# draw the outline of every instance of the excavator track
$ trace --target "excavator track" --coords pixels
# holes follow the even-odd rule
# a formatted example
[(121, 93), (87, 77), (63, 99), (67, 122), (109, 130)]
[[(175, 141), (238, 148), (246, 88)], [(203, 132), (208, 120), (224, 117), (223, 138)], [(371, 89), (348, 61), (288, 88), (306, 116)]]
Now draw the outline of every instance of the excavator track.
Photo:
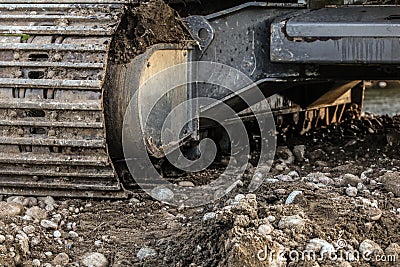
[(110, 44), (124, 11), (124, 1), (78, 1), (80, 4), (71, 4), (76, 1), (23, 1), (0, 1), (0, 177), (0, 194), (17, 194), (104, 197), (116, 197), (125, 195), (108, 154), (103, 106), (103, 88)]

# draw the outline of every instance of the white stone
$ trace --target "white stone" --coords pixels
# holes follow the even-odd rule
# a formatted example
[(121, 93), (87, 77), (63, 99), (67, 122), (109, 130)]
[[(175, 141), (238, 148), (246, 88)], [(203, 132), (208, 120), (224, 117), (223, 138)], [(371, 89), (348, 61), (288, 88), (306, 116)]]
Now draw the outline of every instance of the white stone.
[(171, 190), (167, 188), (157, 187), (151, 190), (151, 196), (156, 199), (160, 201), (169, 201), (173, 199), (174, 198), (174, 194), (172, 190)]
[(97, 253), (89, 253), (84, 256), (81, 263), (82, 263), (83, 266), (90, 267), (107, 267), (108, 265), (108, 261), (106, 257), (103, 254), (99, 253), (95, 252)]
[(368, 258), (369, 257), (375, 252), (379, 255), (383, 255), (383, 251), (379, 245), (375, 242), (371, 240), (367, 239), (361, 243), (359, 247), (359, 252), (362, 254), (359, 256), (363, 257), (363, 256)]
[(55, 223), (49, 220), (42, 220), (40, 223), (41, 226), (46, 229), (57, 229), (58, 225)]
[(73, 231), (69, 231), (69, 233), (68, 231), (69, 237), (73, 238), (77, 238), (78, 236), (78, 234), (77, 233)]
[(273, 225), (267, 224), (263, 224), (258, 227), (258, 232), (262, 235), (268, 235), (274, 230), (272, 226)]
[(291, 216), (283, 216), (280, 221), (279, 220), (278, 226), (280, 229), (289, 228), (295, 228), (299, 230), (302, 230), (305, 226), (305, 220), (298, 215), (293, 215)]
[(40, 267), (41, 265), (41, 263), (39, 259), (33, 259), (32, 262), (32, 266), (36, 267)]
[(206, 213), (203, 217), (203, 221), (207, 221), (214, 220), (216, 217), (216, 213), (214, 212), (210, 212)]
[(313, 238), (315, 239), (311, 239), (306, 246), (306, 251), (311, 251), (316, 252), (325, 257), (329, 257), (329, 253), (331, 253), (335, 252), (334, 246), (330, 243), (323, 239), (317, 238)]
[(35, 227), (31, 225), (30, 225), (23, 227), (23, 231), (27, 234), (31, 234), (35, 232)]
[(56, 238), (60, 238), (62, 234), (61, 233), (61, 232), (57, 230), (53, 232), (53, 236)]
[(358, 191), (356, 187), (355, 187), (350, 186), (346, 188), (346, 195), (352, 197), (353, 197), (357, 196), (358, 192)]
[(194, 187), (195, 185), (190, 181), (180, 181), (178, 184), (179, 186), (184, 187)]
[(285, 202), (286, 205), (288, 205), (292, 204), (297, 196), (303, 194), (303, 192), (299, 190), (294, 190), (296, 191), (291, 192), (288, 196)]
[(157, 252), (154, 249), (146, 247), (142, 247), (138, 252), (137, 254), (137, 258), (141, 260), (145, 259), (145, 258), (157, 256)]

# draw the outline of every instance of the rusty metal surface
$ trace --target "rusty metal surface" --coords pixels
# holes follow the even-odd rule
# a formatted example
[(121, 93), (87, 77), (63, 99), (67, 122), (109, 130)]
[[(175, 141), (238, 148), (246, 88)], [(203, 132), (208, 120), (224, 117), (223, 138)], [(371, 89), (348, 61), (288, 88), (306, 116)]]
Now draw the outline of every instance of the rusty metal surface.
[(15, 194), (102, 197), (120, 197), (125, 195), (108, 154), (103, 108), (103, 89), (109, 45), (122, 12), (122, 6), (117, 4), (128, 1), (72, 1), (61, 1), (17, 1), (0, 1), (0, 187), (0, 194)]

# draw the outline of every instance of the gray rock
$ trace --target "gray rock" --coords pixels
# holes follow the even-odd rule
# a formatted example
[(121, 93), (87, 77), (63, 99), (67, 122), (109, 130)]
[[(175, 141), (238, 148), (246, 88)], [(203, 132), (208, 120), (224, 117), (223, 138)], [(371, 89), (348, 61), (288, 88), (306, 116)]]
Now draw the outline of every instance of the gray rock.
[(14, 217), (23, 214), (24, 208), (22, 204), (15, 202), (0, 202), (0, 218), (9, 217)]
[(393, 193), (396, 197), (400, 197), (400, 182), (399, 184), (400, 176), (400, 172), (388, 172), (386, 173), (380, 177), (380, 179), (384, 186), (386, 190), (387, 190)]
[(137, 254), (137, 258), (141, 260), (142, 260), (149, 257), (154, 257), (158, 255), (156, 251), (154, 249), (146, 247), (142, 247), (138, 252)]
[(280, 221), (279, 220), (278, 227), (281, 229), (287, 229), (294, 228), (300, 231), (301, 231), (304, 229), (305, 225), (305, 220), (298, 215), (294, 215), (290, 216), (283, 216)]
[(32, 262), (32, 266), (35, 267), (40, 267), (41, 265), (41, 263), (39, 259), (33, 259)]
[(378, 255), (383, 255), (384, 252), (383, 251), (379, 245), (375, 242), (371, 240), (367, 239), (361, 243), (359, 247), (359, 252), (362, 254), (359, 256), (363, 256), (368, 257), (375, 254)]
[(310, 251), (317, 252), (317, 253), (321, 252), (321, 256), (322, 255), (326, 253), (331, 253), (335, 251), (334, 246), (330, 243), (323, 239), (315, 238), (313, 239), (311, 239), (306, 246), (306, 251)]
[(272, 225), (268, 223), (267, 223), (260, 225), (258, 228), (258, 230), (259, 234), (264, 235), (269, 235), (274, 229)]
[(8, 198), (7, 198), (6, 202), (10, 203), (11, 202), (19, 203), (19, 204), (23, 205), (25, 198), (22, 196), (12, 196)]
[(369, 218), (369, 219), (373, 221), (377, 221), (381, 218), (383, 213), (382, 210), (376, 207), (369, 207), (367, 208), (366, 209), (367, 214)]
[(358, 176), (351, 174), (348, 173), (343, 176), (342, 185), (347, 187), (349, 185), (356, 187), (359, 183), (362, 183), (362, 181)]
[(358, 193), (358, 191), (356, 187), (348, 186), (350, 187), (346, 188), (346, 195), (352, 197), (356, 197)]
[(48, 229), (55, 229), (53, 230), (57, 229), (58, 225), (54, 222), (49, 220), (41, 220), (40, 224), (43, 228)]
[(107, 267), (108, 265), (108, 261), (106, 257), (103, 254), (95, 252), (95, 253), (86, 253), (81, 262), (83, 266), (90, 267)]
[(296, 145), (298, 146), (294, 146), (293, 151), (293, 153), (295, 157), (298, 162), (302, 162), (304, 161), (305, 149), (306, 148), (305, 145)]
[(295, 181), (292, 177), (288, 175), (281, 174), (279, 175), (278, 175), (275, 177), (274, 178), (279, 180), (280, 181), (287, 182), (291, 182)]
[(23, 227), (23, 231), (27, 234), (33, 234), (35, 231), (35, 227), (31, 225), (30, 225)]
[(326, 185), (333, 184), (334, 184), (334, 183), (333, 179), (330, 178), (326, 176), (322, 177), (320, 177), (318, 181), (318, 184)]
[(41, 198), (41, 199), (45, 205), (45, 210), (48, 211), (53, 211), (56, 206), (56, 202), (55, 201), (51, 196), (46, 196), (48, 197)]
[(34, 197), (27, 197), (29, 198), (25, 198), (22, 204), (26, 207), (32, 207), (37, 205), (38, 203), (37, 199)]
[(288, 175), (293, 178), (296, 179), (298, 179), (300, 176), (298, 172), (296, 171), (291, 171), (286, 175)]
[(283, 171), (287, 168), (286, 164), (282, 163), (278, 164), (276, 164), (274, 168), (278, 171)]
[(288, 205), (292, 204), (295, 200), (295, 199), (297, 196), (302, 194), (303, 192), (299, 190), (294, 190), (296, 191), (291, 192), (287, 198), (285, 202), (286, 205)]
[(174, 198), (174, 194), (173, 191), (167, 188), (159, 187), (155, 187), (151, 192), (151, 196), (156, 199), (160, 201), (169, 201), (173, 199)]
[(70, 238), (77, 238), (79, 236), (76, 232), (72, 231), (69, 231), (68, 234)]
[(330, 179), (325, 173), (317, 172), (313, 173), (309, 173), (306, 177), (307, 180), (311, 182), (318, 183), (322, 183), (322, 181), (327, 181), (325, 180)]
[(195, 185), (190, 181), (181, 181), (177, 184), (180, 186), (185, 187), (194, 187)]
[(70, 260), (69, 256), (65, 253), (58, 253), (60, 254), (56, 255), (52, 262), (53, 262), (54, 265), (66, 266), (69, 262)]
[(388, 257), (390, 255), (395, 257), (394, 261), (397, 262), (399, 261), (400, 249), (400, 245), (397, 243), (392, 243), (385, 249), (385, 253)]
[(6, 239), (7, 238), (3, 235), (0, 235), (0, 244), (4, 242)]
[(53, 232), (54, 239), (55, 238), (60, 238), (62, 235), (60, 231), (57, 230)]
[(245, 199), (246, 196), (243, 194), (237, 194), (234, 198), (234, 202), (238, 203), (239, 202), (243, 199)]
[(36, 206), (35, 206), (26, 210), (25, 215), (26, 215), (34, 219), (35, 220), (42, 220), (47, 218), (47, 212), (43, 209), (40, 208)]
[(278, 157), (280, 161), (285, 164), (293, 164), (295, 160), (295, 158), (292, 152), (288, 147), (284, 146), (280, 146), (278, 147), (277, 147), (276, 151), (277, 159)]
[(214, 212), (210, 212), (206, 213), (203, 217), (203, 221), (208, 221), (216, 219), (216, 213)]

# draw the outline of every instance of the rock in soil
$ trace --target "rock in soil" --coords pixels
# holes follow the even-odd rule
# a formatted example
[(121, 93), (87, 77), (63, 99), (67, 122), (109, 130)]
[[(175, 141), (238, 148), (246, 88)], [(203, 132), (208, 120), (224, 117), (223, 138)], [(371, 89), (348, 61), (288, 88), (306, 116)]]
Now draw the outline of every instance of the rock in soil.
[(90, 267), (107, 267), (108, 265), (108, 261), (106, 257), (102, 254), (97, 252), (93, 253), (89, 253), (84, 256), (81, 263), (82, 263), (83, 266)]

